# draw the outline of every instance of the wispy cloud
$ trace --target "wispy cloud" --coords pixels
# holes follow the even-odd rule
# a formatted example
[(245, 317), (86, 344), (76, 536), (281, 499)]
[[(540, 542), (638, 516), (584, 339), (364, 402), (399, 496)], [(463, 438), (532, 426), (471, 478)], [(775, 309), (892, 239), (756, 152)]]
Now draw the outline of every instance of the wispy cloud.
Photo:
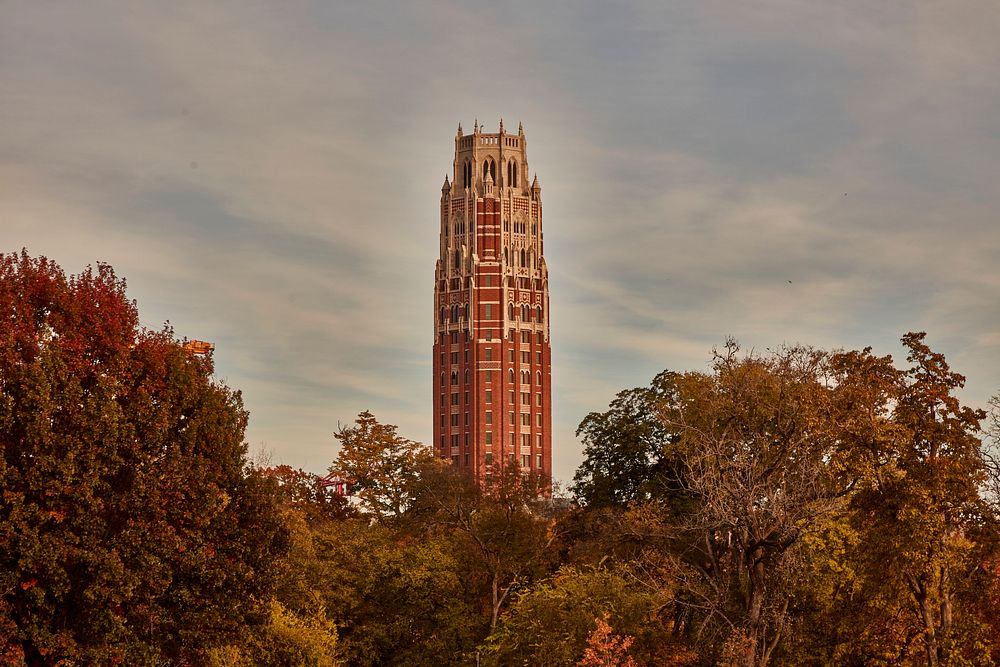
[(248, 438), (289, 463), (323, 470), (331, 457), (335, 425), (368, 408), (417, 439), (430, 437), (431, 280), (436, 250), (438, 187), (450, 164), (456, 122), (526, 122), (531, 163), (544, 184), (546, 251), (552, 274), (557, 476), (570, 478), (580, 456), (572, 431), (585, 412), (603, 407), (620, 388), (644, 384), (661, 368), (700, 368), (728, 334), (758, 348), (789, 342), (897, 351), (900, 333), (921, 328), (969, 379), (968, 400), (981, 403), (1000, 387), (999, 327), (1000, 87), (995, 75), (1000, 9), (977, 2), (897, 6), (789, 0), (752, 6), (742, 3), (591, 5), (346, 4), (200, 3), (7, 3), (0, 11), (0, 188), (0, 246), (50, 255), (71, 271), (107, 259), (125, 277), (151, 327), (170, 319), (179, 334), (216, 341), (218, 374), (243, 391), (253, 417)]

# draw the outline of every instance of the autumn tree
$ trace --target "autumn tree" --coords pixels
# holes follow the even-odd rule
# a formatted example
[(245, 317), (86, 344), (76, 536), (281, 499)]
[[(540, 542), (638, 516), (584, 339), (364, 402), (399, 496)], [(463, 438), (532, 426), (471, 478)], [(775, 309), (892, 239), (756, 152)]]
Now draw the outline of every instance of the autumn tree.
[(496, 627), (501, 613), (517, 590), (550, 571), (556, 554), (554, 548), (558, 536), (554, 519), (544, 509), (549, 500), (544, 495), (550, 487), (550, 481), (534, 474), (524, 474), (516, 465), (507, 467), (492, 479), (491, 485), (479, 488), (468, 473), (437, 460), (424, 467), (411, 511), (414, 521), (418, 518), (428, 533), (444, 533), (453, 535), (464, 559), (468, 578), (481, 578), (485, 581), (491, 633)]
[(635, 660), (627, 654), (635, 638), (628, 636), (623, 637), (615, 634), (608, 622), (608, 617), (606, 615), (595, 619), (596, 627), (588, 639), (588, 645), (581, 660), (575, 664), (579, 667), (637, 667)]
[(9, 662), (33, 664), (148, 664), (164, 660), (199, 661), (209, 647), (227, 642), (259, 614), (259, 601), (269, 588), (271, 565), (285, 543), (270, 484), (247, 472), (243, 433), (248, 418), (238, 393), (213, 380), (211, 359), (190, 356), (168, 330), (153, 333), (139, 327), (136, 305), (125, 297), (125, 285), (107, 264), (68, 278), (53, 262), (22, 254), (0, 256), (0, 524), (0, 643)]
[(846, 491), (829, 466), (838, 451), (837, 425), (826, 384), (828, 355), (806, 348), (787, 348), (764, 354), (742, 354), (732, 342), (714, 360), (711, 373), (686, 373), (676, 378), (677, 395), (661, 406), (661, 419), (679, 435), (673, 447), (686, 493), (693, 501), (679, 514), (667, 508), (659, 522), (639, 511), (677, 557), (686, 583), (677, 601), (691, 611), (681, 619), (703, 641), (711, 639), (711, 632), (730, 633), (735, 627), (752, 648), (752, 664), (766, 666), (786, 630), (790, 600), (787, 582), (797, 576), (793, 548), (808, 529), (833, 508), (837, 498)]
[(400, 517), (409, 505), (417, 478), (419, 466), (432, 458), (431, 453), (421, 444), (398, 435), (396, 425), (380, 424), (371, 412), (366, 411), (359, 414), (353, 426), (341, 426), (334, 436), (340, 441), (340, 451), (329, 471), (338, 475), (348, 483), (352, 492), (358, 497), (363, 508), (377, 518)]
[(639, 664), (692, 664), (697, 655), (671, 642), (657, 611), (669, 605), (670, 600), (662, 591), (636, 585), (636, 574), (629, 563), (603, 563), (596, 566), (562, 566), (552, 577), (538, 582), (519, 593), (494, 634), (488, 640), (489, 658), (499, 664), (531, 664), (539, 667), (575, 664), (580, 659), (595, 631), (595, 618), (611, 623), (617, 630), (635, 638), (631, 653)]
[(923, 333), (910, 333), (903, 337), (909, 367), (898, 371), (891, 364), (891, 359), (873, 357), (867, 350), (840, 358), (842, 381), (839, 391), (854, 390), (853, 401), (861, 391), (852, 387), (851, 374), (864, 369), (865, 391), (879, 393), (867, 421), (852, 424), (852, 464), (858, 467), (859, 486), (851, 501), (852, 518), (864, 545), (857, 562), (864, 589), (898, 600), (907, 617), (894, 650), (901, 656), (920, 648), (927, 665), (946, 664), (971, 655), (982, 655), (984, 646), (975, 644), (976, 638), (961, 595), (962, 584), (981, 569), (982, 555), (977, 553), (986, 536), (982, 529), (995, 520), (979, 492), (987, 478), (979, 427), (987, 413), (962, 405), (954, 393), (964, 385), (964, 377), (950, 369), (943, 355), (930, 350)]

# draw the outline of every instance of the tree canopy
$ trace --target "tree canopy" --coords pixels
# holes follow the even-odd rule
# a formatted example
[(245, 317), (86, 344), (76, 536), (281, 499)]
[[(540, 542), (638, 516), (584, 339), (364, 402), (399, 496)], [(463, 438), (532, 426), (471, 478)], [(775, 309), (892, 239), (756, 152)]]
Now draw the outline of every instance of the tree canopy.
[(68, 278), (53, 262), (22, 254), (0, 256), (0, 527), (0, 650), (7, 659), (35, 664), (147, 664), (162, 660), (199, 661), (207, 649), (236, 635), (259, 614), (259, 601), (268, 591), (273, 561), (283, 548), (285, 533), (274, 507), (271, 486), (246, 471), (244, 432), (247, 416), (238, 393), (213, 380), (211, 359), (190, 356), (168, 330), (152, 332), (139, 327), (136, 305), (125, 297), (125, 285), (106, 264)]

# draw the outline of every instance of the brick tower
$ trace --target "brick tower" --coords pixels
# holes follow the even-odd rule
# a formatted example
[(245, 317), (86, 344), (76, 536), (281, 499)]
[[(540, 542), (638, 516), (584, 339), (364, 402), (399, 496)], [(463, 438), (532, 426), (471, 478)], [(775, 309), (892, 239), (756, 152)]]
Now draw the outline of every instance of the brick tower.
[(543, 257), (541, 189), (537, 177), (529, 184), (525, 133), (520, 125), (517, 134), (507, 134), (501, 119), (498, 133), (484, 133), (477, 120), (472, 134), (464, 135), (460, 124), (455, 139), (455, 154), (451, 181), (446, 175), (441, 194), (440, 254), (435, 268), (433, 370), (434, 452), (470, 473), (481, 486), (513, 462), (523, 469), (551, 476), (551, 365), (547, 266)]

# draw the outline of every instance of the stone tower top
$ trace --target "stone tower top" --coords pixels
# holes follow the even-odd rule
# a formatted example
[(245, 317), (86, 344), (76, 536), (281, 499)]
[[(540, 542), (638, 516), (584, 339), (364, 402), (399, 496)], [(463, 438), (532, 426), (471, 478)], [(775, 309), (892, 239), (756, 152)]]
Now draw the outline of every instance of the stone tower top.
[(455, 139), (455, 152), (452, 195), (461, 196), (466, 190), (481, 196), (486, 194), (486, 175), (490, 176), (493, 183), (493, 193), (505, 194), (509, 191), (515, 195), (530, 196), (531, 192), (528, 183), (527, 143), (523, 128), (519, 122), (517, 135), (507, 133), (501, 118), (498, 133), (484, 133), (476, 118), (473, 134), (464, 135), (460, 123)]

